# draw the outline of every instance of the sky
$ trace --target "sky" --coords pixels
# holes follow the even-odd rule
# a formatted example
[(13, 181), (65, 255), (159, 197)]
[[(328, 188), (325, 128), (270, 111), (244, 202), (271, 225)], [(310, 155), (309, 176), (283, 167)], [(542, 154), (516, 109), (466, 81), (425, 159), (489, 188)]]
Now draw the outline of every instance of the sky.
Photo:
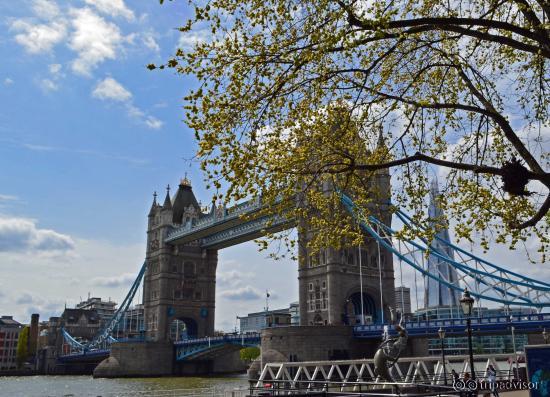
[[(189, 161), (196, 149), (193, 135), (183, 122), (182, 98), (195, 82), (170, 70), (148, 71), (146, 64), (164, 62), (180, 47), (187, 48), (204, 36), (199, 33), (184, 37), (175, 29), (186, 22), (187, 2), (167, 2), (161, 6), (158, 1), (91, 0), (58, 1), (0, 1), (0, 53), (3, 61), (0, 67), (0, 315), (12, 315), (21, 322), (28, 322), (32, 312), (40, 312), (42, 320), (61, 313), (65, 305), (70, 308), (89, 294), (121, 302), (139, 269), (145, 256), (146, 222), (154, 190), (163, 198), (166, 184), (175, 186), (186, 173), (191, 180), (197, 199), (209, 204), (212, 193), (205, 190), (197, 164)], [(297, 269), (294, 263), (267, 259), (267, 253), (259, 253), (253, 242), (220, 251), (218, 268), (216, 328), (229, 330), (235, 326), (235, 316), (264, 309), (266, 288), (271, 291), (269, 307), (285, 307), (297, 298)]]
[[(198, 200), (209, 204), (212, 193), (206, 190), (197, 164), (190, 161), (196, 149), (193, 135), (183, 122), (183, 97), (196, 83), (192, 78), (176, 75), (173, 70), (149, 71), (146, 64), (164, 62), (180, 47), (185, 49), (207, 36), (201, 31), (183, 36), (176, 28), (184, 24), (188, 15), (187, 1), (166, 2), (161, 6), (158, 1), (102, 0), (22, 0), (0, 2), (0, 130), (0, 315), (12, 315), (21, 322), (28, 322), (31, 313), (38, 312), (43, 320), (73, 306), (88, 294), (121, 302), (144, 260), (147, 216), (155, 190), (163, 198), (166, 184), (176, 185), (181, 177), (188, 175)], [(216, 294), (217, 300), (216, 329), (233, 330), (236, 316), (264, 309), (266, 289), (271, 293), (269, 307), (281, 308), (298, 299), (297, 264), (290, 261), (272, 261), (251, 242), (220, 251)], [(547, 265), (527, 265), (522, 249), (510, 253), (505, 247), (495, 246), (485, 256), (489, 259), (546, 280), (550, 279)], [(410, 270), (403, 269), (404, 284), (412, 287), (414, 276)], [(397, 286), (402, 275), (397, 271)]]

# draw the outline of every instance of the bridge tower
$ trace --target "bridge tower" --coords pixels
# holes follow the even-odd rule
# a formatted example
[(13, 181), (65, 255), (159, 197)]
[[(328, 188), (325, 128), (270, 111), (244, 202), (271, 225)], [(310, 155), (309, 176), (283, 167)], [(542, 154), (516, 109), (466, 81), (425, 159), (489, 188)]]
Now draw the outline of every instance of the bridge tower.
[[(363, 246), (343, 249), (324, 248), (316, 255), (310, 255), (306, 249), (309, 231), (299, 235), (299, 267), (298, 271), (299, 287), (300, 325), (353, 325), (361, 323), (361, 307), (362, 305), (366, 323), (377, 323), (390, 321), (390, 308), (395, 308), (395, 291), (393, 261), (393, 255), (382, 247), (371, 237), (365, 237)], [(391, 196), (390, 174), (387, 168), (376, 173), (370, 183), (372, 191), (377, 198), (377, 203), (371, 210), (385, 225), (391, 225), (391, 213), (388, 206)], [(362, 274), (363, 301), (361, 306), (361, 289), (360, 274)], [(326, 181), (322, 189), (328, 190), (332, 188)], [(380, 134), (378, 145), (384, 144)], [(361, 256), (361, 273), (359, 266), (359, 252)]]
[(155, 197), (148, 216), (147, 247), (146, 257), (147, 269), (144, 277), (143, 298), (146, 336), (153, 341), (166, 342), (182, 338), (183, 333), (193, 337), (200, 337), (213, 334), (215, 309), (215, 278), (217, 263), (217, 250), (202, 249), (198, 241), (182, 244), (169, 244), (164, 241), (171, 230), (178, 226), (186, 225), (203, 216), (188, 179), (183, 178), (174, 197), (170, 197), (169, 185), (163, 205), (158, 204)]

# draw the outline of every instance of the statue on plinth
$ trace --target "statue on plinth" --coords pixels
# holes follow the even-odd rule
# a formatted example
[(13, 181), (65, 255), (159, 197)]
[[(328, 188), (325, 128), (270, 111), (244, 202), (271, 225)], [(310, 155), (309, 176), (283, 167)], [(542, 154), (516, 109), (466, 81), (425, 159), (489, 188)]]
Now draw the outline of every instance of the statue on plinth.
[[(396, 364), (402, 352), (406, 349), (408, 336), (406, 329), (402, 326), (403, 316), (401, 315), (400, 323), (395, 325), (395, 329), (398, 333), (398, 337), (390, 337), (389, 333), (385, 331), (384, 340), (380, 345), (374, 356), (374, 364), (375, 368), (374, 371), (378, 379), (388, 382), (394, 382), (394, 380), (390, 374), (390, 368)], [(390, 308), (392, 320), (393, 320), (393, 310)]]

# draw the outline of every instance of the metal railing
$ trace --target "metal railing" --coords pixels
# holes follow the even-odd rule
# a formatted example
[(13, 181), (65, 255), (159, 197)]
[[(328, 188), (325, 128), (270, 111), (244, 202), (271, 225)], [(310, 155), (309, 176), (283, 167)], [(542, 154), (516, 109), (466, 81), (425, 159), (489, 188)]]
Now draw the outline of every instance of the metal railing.
[(287, 381), (279, 381), (275, 380), (260, 387), (256, 386), (250, 386), (250, 396), (268, 396), (299, 395), (333, 395), (342, 396), (347, 394), (351, 395), (368, 393), (368, 396), (382, 396), (386, 397), (395, 396), (426, 396), (439, 396), (460, 395), (460, 391), (456, 390), (451, 386), (424, 384), (420, 383), (398, 382), (388, 382), (380, 383), (360, 381), (340, 382), (342, 381), (298, 381), (292, 385)]
[[(379, 387), (388, 384), (375, 375), (374, 359), (369, 359), (355, 360), (296, 362), (270, 363), (265, 364), (254, 387), (259, 390), (275, 382), (283, 383), (288, 390), (303, 388), (313, 390), (320, 382), (332, 388), (336, 384), (343, 392), (349, 389), (356, 390), (373, 386)], [(468, 355), (445, 357), (445, 367), (438, 357), (417, 357), (401, 358), (390, 370), (390, 374), (395, 381), (405, 384), (419, 384), (435, 386), (442, 386), (445, 382), (444, 371), (447, 371), (447, 380), (451, 379), (450, 372), (453, 367), (460, 375), (471, 371)], [(492, 355), (476, 355), (474, 367), (477, 378), (486, 378), (488, 365), (492, 365), (504, 380), (513, 378), (513, 364), (507, 361), (510, 355), (504, 354), (496, 354)]]
[[(546, 327), (550, 327), (550, 313), (542, 313), (540, 314), (491, 316), (485, 317), (471, 317), (471, 323), (472, 327), (479, 331), (503, 331), (512, 326), (519, 330), (531, 330), (538, 331), (542, 328)], [(466, 318), (456, 318), (454, 319), (447, 319), (424, 321), (406, 321), (403, 326), (407, 329), (409, 336), (430, 333), (436, 335), (439, 328), (443, 327), (446, 332), (464, 334), (466, 325)], [(354, 326), (354, 335), (368, 337), (368, 336), (379, 337), (388, 325), (380, 324), (373, 324), (371, 325), (362, 325)], [(388, 332), (391, 334), (397, 332), (389, 327)]]

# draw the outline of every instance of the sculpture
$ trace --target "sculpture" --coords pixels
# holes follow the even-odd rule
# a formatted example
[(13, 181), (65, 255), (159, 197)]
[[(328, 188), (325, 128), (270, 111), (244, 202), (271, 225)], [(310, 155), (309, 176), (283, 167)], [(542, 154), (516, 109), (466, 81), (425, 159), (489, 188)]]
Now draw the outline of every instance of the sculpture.
[[(391, 337), (386, 333), (384, 341), (380, 345), (374, 356), (374, 369), (375, 373), (380, 380), (391, 382), (395, 381), (390, 374), (389, 369), (396, 364), (401, 354), (406, 349), (408, 335), (405, 328), (401, 325), (403, 320), (403, 316), (401, 316), (400, 323), (395, 325), (395, 329), (398, 333), (397, 337)], [(390, 307), (391, 315), (393, 320), (393, 312)]]

